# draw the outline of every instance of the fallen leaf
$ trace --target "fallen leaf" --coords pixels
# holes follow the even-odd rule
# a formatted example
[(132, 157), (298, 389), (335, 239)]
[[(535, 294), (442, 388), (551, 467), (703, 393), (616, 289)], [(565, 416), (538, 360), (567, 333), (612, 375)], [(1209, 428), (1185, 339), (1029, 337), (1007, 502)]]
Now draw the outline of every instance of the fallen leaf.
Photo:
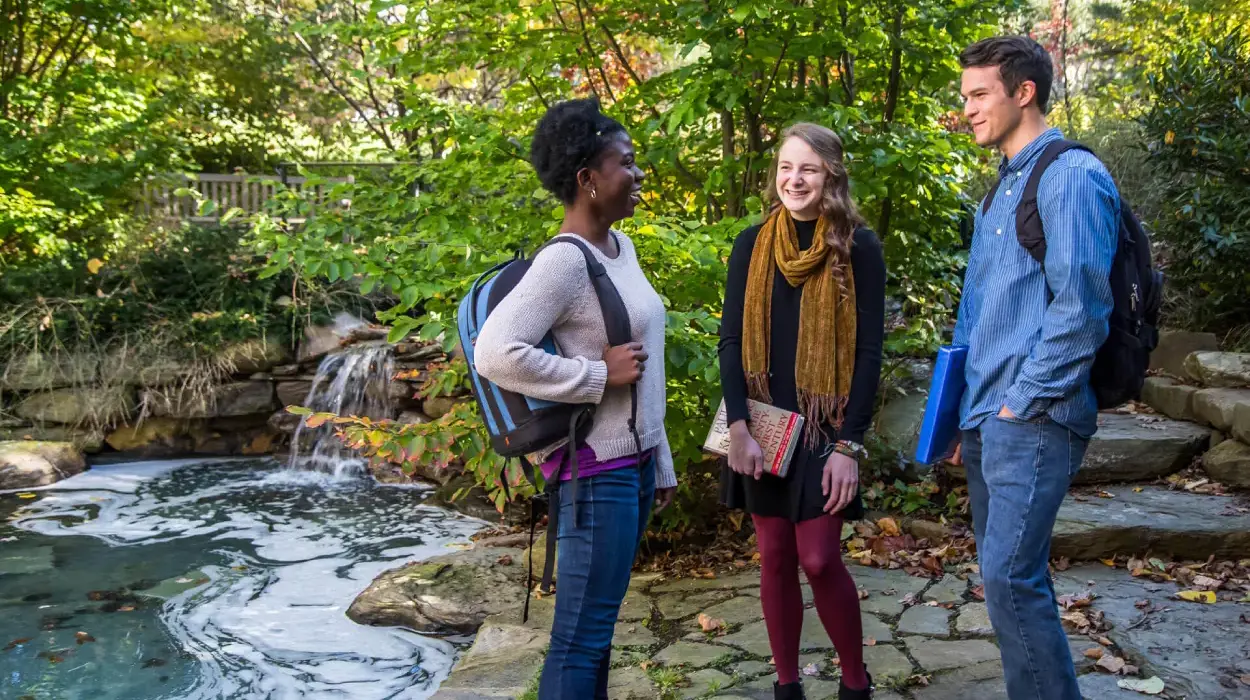
[(124, 605), (120, 607), (119, 606), (118, 611), (125, 612), (130, 612), (136, 610), (135, 606), (131, 605)]
[(509, 566), (513, 563), (513, 559), (511, 555), (504, 554), (497, 560), (497, 564), (504, 566)]
[(713, 618), (704, 613), (700, 613), (697, 618), (697, 622), (704, 633), (713, 632), (723, 628), (725, 624), (724, 619)]
[(1222, 581), (1203, 575), (1196, 575), (1193, 580), (1192, 585), (1198, 588), (1211, 591), (1219, 589), (1222, 585)]
[(1113, 674), (1118, 674), (1125, 668), (1125, 662), (1122, 658), (1111, 655), (1104, 655), (1096, 662), (1096, 666), (1104, 670)]
[(985, 601), (984, 585), (979, 585), (971, 589), (971, 593), (974, 598), (979, 601)]
[(31, 641), (31, 638), (18, 638), (8, 643), (3, 649), (3, 651), (8, 651), (13, 649), (19, 646), (27, 643)]
[(1134, 487), (1133, 489), (1134, 493), (1140, 493), (1144, 491), (1144, 487)]
[(1120, 688), (1137, 692), (1149, 695), (1157, 695), (1163, 692), (1165, 685), (1161, 678), (1155, 676), (1146, 679), (1132, 678), (1127, 678), (1119, 680), (1117, 684)]
[(1198, 602), (1206, 604), (1214, 604), (1216, 600), (1215, 592), (1207, 591), (1184, 590), (1176, 593), (1175, 597), (1179, 599), (1191, 602)]
[(883, 534), (888, 537), (892, 537), (901, 536), (902, 532), (898, 524), (893, 518), (886, 517), (878, 520), (876, 524)]
[(647, 660), (640, 663), (639, 668), (644, 671), (650, 670), (652, 668), (656, 666), (656, 662), (652, 660)]
[(1141, 609), (1146, 608), (1150, 606), (1150, 601), (1146, 599), (1138, 600), (1134, 603), (1136, 608)]
[(37, 494), (28, 492), (25, 492), (17, 494), (20, 499), (33, 499), (37, 497)]
[(864, 640), (864, 646), (872, 647), (877, 645), (877, 641), (872, 637), (866, 637)]
[(1112, 642), (1109, 638), (1105, 637), (1099, 637), (1095, 640), (1104, 647), (1108, 647), (1112, 646)]
[(1111, 568), (1116, 568), (1116, 563), (1114, 559), (1109, 558), (1105, 558), (1100, 560), (1103, 564)]
[(818, 666), (814, 663), (810, 663), (802, 669), (803, 675), (808, 676), (818, 676), (820, 672)]
[(869, 596), (869, 592), (865, 589), (859, 588), (857, 592), (860, 600), (866, 600)]
[(1083, 655), (1087, 658), (1096, 660), (1101, 659), (1105, 652), (1105, 650), (1101, 647), (1092, 647), (1083, 651)]
[(1250, 674), (1246, 675), (1239, 676), (1239, 680), (1245, 685), (1250, 686)]
[(95, 642), (96, 640), (93, 636), (88, 633), (83, 631), (80, 631), (75, 634), (76, 643), (80, 645), (87, 643)]

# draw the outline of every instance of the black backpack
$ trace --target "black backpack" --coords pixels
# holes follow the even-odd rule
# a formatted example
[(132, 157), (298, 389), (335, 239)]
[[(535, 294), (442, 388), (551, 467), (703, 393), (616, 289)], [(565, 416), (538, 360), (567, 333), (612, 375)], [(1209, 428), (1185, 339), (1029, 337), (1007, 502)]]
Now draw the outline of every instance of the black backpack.
[[(570, 472), (575, 527), (577, 515), (578, 463), (577, 450), (593, 425), (595, 406), (588, 404), (566, 404), (526, 396), (504, 389), (477, 373), (474, 347), (482, 324), (529, 270), (532, 261), (519, 253), (513, 258), (498, 264), (479, 275), (458, 307), (458, 334), (468, 367), (470, 382), (494, 451), (502, 457), (519, 459), (526, 478), (537, 488), (537, 474), (525, 455), (539, 451), (567, 438), (565, 456)], [(603, 265), (597, 260), (585, 241), (575, 235), (553, 238), (534, 252), (534, 257), (548, 246), (565, 243), (577, 246), (583, 255), (591, 284), (599, 301), (609, 344), (615, 346), (630, 342), (632, 337), (628, 311)], [(545, 492), (531, 501), (530, 542), (532, 546), (541, 502), (548, 504), (548, 533), (542, 582), (542, 590), (550, 590), (553, 578), (559, 509), (556, 495), (559, 485), (558, 477), (547, 481)], [(637, 447), (641, 466), (641, 442), (636, 426), (638, 400), (636, 385), (631, 385), (631, 414), (627, 425)], [(559, 354), (553, 337), (549, 332), (539, 345), (548, 352)], [(506, 465), (499, 480), (507, 498), (508, 481)], [(530, 555), (526, 589), (532, 579), (532, 559)], [(528, 620), (529, 600), (528, 592), (522, 619)], [(619, 251), (620, 242), (613, 233)]]
[[(1126, 201), (1121, 197), (1121, 213), (1117, 248), (1110, 275), (1114, 306), (1109, 318), (1109, 335), (1096, 354), (1090, 377), (1099, 409), (1112, 408), (1139, 397), (1149, 365), (1150, 354), (1158, 345), (1158, 320), (1164, 281), (1162, 273), (1153, 267), (1149, 238)], [(1027, 182), (1016, 210), (1016, 232), (1019, 243), (1037, 263), (1045, 265), (1046, 241), (1037, 200), (1038, 187), (1045, 169), (1067, 150), (1077, 149), (1093, 153), (1088, 147), (1072, 141), (1056, 140), (1044, 149)], [(982, 211), (987, 212), (1001, 181), (986, 196)]]

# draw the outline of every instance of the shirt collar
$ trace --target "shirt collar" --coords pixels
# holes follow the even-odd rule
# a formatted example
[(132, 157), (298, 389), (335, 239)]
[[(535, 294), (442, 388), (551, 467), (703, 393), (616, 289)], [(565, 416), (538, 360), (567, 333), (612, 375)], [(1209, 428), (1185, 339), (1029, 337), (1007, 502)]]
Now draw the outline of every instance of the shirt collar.
[(1021, 171), (1037, 158), (1045, 147), (1054, 141), (1062, 138), (1062, 133), (1058, 127), (1051, 127), (1037, 137), (1022, 149), (1010, 160), (1003, 158), (999, 166), (1000, 177), (1011, 171)]

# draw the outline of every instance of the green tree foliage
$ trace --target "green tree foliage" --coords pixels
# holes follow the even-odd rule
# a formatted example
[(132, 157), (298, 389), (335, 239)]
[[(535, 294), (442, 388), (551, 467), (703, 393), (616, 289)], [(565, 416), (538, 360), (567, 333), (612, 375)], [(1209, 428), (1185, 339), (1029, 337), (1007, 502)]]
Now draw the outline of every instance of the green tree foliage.
[[(648, 177), (643, 212), (622, 226), (636, 240), (643, 264), (669, 308), (666, 367), (669, 384), (669, 433), (680, 471), (698, 463), (711, 405), (719, 394), (715, 349), (726, 260), (734, 236), (759, 215), (769, 161), (782, 127), (801, 119), (826, 124), (844, 136), (856, 200), (885, 242), (892, 296), (898, 303), (889, 344), (893, 352), (928, 352), (940, 339), (958, 293), (960, 220), (970, 203), (962, 188), (984, 161), (956, 125), (958, 50), (992, 31), (1001, 5), (965, 0), (855, 3), (833, 0), (799, 3), (675, 1), (646, 6), (612, 0), (521, 4), (476, 0), (428, 3), (419, 14), (384, 2), (326, 3), (273, 10), (327, 83), (404, 165), (340, 188), (333, 196), (350, 200), (350, 206), (320, 215), (299, 232), (284, 228), (279, 214), (306, 206), (293, 196), (253, 222), (253, 240), (274, 273), (293, 268), (302, 276), (332, 281), (361, 275), (363, 291), (388, 290), (400, 302), (380, 315), (397, 339), (410, 333), (454, 345), (454, 307), (477, 272), (518, 251), (531, 250), (556, 231), (563, 213), (559, 203), (541, 189), (527, 161), (529, 134), (547, 104), (574, 96), (595, 96), (633, 135)], [(404, 461), (441, 445), (470, 465), (494, 493), (493, 468), (471, 411), (423, 426), (347, 426), (349, 439), (383, 458)]]

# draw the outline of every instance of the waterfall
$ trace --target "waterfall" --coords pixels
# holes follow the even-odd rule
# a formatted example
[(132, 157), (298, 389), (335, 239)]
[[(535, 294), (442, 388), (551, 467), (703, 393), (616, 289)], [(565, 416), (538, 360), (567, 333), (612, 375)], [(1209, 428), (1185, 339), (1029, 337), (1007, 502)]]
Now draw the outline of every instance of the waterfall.
[[(376, 419), (391, 418), (387, 390), (395, 371), (392, 347), (385, 342), (358, 344), (327, 355), (320, 363), (304, 405), (316, 412), (330, 412), (339, 415), (364, 416)], [(336, 426), (331, 421), (315, 428), (307, 428), (305, 416), (293, 434), (288, 469), (321, 471), (342, 478), (364, 474), (368, 461), (352, 449), (345, 446), (334, 434)]]

